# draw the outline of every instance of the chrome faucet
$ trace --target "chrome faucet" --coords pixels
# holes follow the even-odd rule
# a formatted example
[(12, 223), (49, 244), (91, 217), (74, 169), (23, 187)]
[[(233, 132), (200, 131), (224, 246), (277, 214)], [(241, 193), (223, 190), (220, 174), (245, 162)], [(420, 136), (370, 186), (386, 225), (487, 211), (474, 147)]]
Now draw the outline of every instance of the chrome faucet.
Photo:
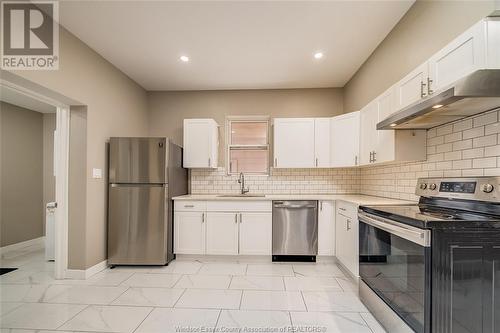
[(239, 176), (238, 182), (241, 186), (241, 194), (243, 195), (249, 192), (249, 187), (245, 188), (245, 178), (243, 172), (241, 172)]

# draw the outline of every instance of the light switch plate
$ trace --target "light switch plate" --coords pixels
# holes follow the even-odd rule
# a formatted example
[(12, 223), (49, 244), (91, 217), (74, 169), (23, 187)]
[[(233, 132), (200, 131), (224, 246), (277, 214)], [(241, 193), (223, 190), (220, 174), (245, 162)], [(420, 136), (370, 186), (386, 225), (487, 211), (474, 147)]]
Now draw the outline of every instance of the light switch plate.
[(101, 179), (102, 177), (102, 169), (97, 168), (93, 168), (92, 171), (92, 178), (97, 179)]

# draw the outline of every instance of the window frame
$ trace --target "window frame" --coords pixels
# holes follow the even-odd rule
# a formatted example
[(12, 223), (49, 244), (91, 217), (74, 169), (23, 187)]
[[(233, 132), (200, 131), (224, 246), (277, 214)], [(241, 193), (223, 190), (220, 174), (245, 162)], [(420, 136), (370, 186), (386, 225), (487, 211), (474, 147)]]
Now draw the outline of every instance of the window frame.
[[(267, 150), (267, 164), (265, 172), (245, 172), (245, 175), (254, 176), (270, 176), (270, 158), (271, 154), (270, 149), (270, 133), (271, 120), (270, 116), (226, 116), (226, 174), (229, 176), (238, 175), (240, 172), (231, 172), (231, 161), (230, 156), (231, 150), (241, 149), (242, 150), (247, 150), (251, 149), (258, 150)], [(262, 123), (266, 123), (266, 139), (267, 143), (260, 145), (250, 145), (232, 144), (231, 132), (232, 128), (232, 123), (244, 123), (246, 122), (254, 123), (257, 122)]]

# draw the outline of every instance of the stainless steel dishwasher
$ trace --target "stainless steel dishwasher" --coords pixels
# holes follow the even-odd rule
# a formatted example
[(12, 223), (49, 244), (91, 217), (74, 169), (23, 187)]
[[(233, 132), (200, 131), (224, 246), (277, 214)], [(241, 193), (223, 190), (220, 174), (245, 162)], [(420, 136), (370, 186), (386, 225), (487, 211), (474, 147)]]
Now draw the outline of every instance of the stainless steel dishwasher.
[(272, 236), (273, 242), (272, 261), (316, 261), (316, 257), (318, 249), (318, 201), (273, 201), (273, 217)]

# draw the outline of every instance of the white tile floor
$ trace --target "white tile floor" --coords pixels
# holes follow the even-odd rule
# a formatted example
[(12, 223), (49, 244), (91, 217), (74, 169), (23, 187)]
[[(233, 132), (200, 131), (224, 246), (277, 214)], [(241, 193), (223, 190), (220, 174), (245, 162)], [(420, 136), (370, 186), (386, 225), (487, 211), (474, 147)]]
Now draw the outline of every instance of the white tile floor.
[(236, 332), (244, 327), (263, 331), (274, 332), (295, 326), (304, 331), (343, 332), (385, 332), (356, 296), (356, 288), (335, 264), (322, 263), (312, 264), (281, 264), (227, 261), (176, 261), (165, 267), (119, 267), (101, 272), (87, 280), (53, 280), (53, 263), (44, 263), (43, 258), (43, 249), (27, 249), (2, 255), (2, 266), (20, 267), (17, 271), (0, 276), (0, 321), (1, 333), (27, 333), (37, 331), (109, 332), (124, 333), (178, 332), (185, 329), (225, 332)]

